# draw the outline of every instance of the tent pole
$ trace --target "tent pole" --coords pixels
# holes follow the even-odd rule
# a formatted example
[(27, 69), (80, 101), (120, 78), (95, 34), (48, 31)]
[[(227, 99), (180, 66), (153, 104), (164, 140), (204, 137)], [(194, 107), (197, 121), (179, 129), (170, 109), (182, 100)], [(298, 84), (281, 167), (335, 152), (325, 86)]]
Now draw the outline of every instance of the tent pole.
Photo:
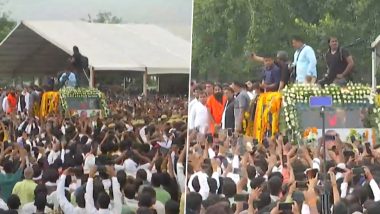
[(94, 69), (91, 65), (90, 70), (90, 76), (89, 87), (92, 88), (94, 87)]
[(143, 75), (143, 95), (146, 96), (147, 96), (147, 75), (148, 77), (147, 71), (147, 67), (145, 67), (145, 71)]
[(157, 83), (157, 92), (160, 92), (160, 77), (161, 76), (157, 75), (157, 81), (156, 79)]
[(375, 91), (376, 91), (376, 70), (377, 64), (376, 60), (377, 56), (376, 52), (376, 48), (373, 48), (372, 51), (372, 90)]

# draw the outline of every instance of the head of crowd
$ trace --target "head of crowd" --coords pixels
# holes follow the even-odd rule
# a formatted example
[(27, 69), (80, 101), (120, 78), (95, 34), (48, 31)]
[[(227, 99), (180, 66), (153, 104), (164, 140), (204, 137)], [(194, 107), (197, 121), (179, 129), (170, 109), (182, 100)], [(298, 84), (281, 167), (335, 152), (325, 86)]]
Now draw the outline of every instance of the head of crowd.
[[(222, 84), (210, 82), (197, 83), (193, 81), (191, 87), (189, 110), (188, 171), (187, 182), (186, 209), (187, 213), (290, 213), (345, 213), (379, 213), (380, 205), (380, 146), (362, 139), (343, 140), (335, 130), (328, 130), (324, 137), (311, 141), (294, 138), (291, 130), (273, 135), (267, 134), (265, 138), (260, 142), (246, 135), (248, 129), (253, 129), (253, 118), (242, 116), (247, 112), (254, 115), (257, 97), (263, 92), (259, 82), (249, 81), (244, 84), (237, 81), (229, 84)], [(325, 154), (323, 145), (326, 145)]]
[(170, 213), (179, 213), (179, 209), (185, 189), (185, 143), (187, 139), (187, 98), (167, 95), (133, 96), (121, 91), (116, 92), (109, 89), (105, 92), (110, 115), (103, 117), (99, 115), (88, 117), (84, 115), (64, 115), (60, 113), (51, 113), (44, 117), (38, 117), (41, 98), (46, 91), (44, 87), (32, 86), (31, 87), (1, 89), (0, 126), (0, 213)]

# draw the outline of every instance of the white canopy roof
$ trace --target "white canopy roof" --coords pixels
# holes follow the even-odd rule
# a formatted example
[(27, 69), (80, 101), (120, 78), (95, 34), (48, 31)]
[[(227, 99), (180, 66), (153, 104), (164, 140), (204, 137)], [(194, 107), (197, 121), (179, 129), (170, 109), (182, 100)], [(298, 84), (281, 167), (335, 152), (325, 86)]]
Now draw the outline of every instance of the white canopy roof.
[(146, 68), (149, 74), (165, 74), (176, 73), (189, 74), (190, 68), (190, 56), (191, 46), (190, 42), (180, 38), (161, 28), (154, 25), (142, 24), (108, 24), (90, 23), (78, 21), (23, 21), (15, 27), (15, 28), (0, 45), (0, 73), (6, 74), (10, 74), (14, 76), (23, 73), (55, 73), (65, 68), (68, 59), (68, 55), (72, 55), (72, 46), (78, 46), (81, 53), (89, 58), (89, 64), (94, 67), (95, 71), (145, 71)]

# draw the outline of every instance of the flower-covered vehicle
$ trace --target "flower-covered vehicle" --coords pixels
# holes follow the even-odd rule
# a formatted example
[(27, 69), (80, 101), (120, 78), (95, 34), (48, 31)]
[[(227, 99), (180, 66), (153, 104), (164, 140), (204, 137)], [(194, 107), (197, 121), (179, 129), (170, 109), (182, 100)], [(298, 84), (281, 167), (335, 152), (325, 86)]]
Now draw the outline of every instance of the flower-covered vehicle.
[[(339, 133), (345, 139), (350, 139), (354, 129), (356, 134), (356, 140), (360, 135), (362, 140), (375, 142), (375, 130), (380, 129), (380, 97), (368, 86), (360, 84), (355, 84), (349, 83), (346, 88), (333, 85), (322, 88), (310, 85), (294, 85), (286, 88), (281, 92), (271, 92), (261, 94), (257, 101), (257, 105), (254, 113), (254, 125), (247, 130), (248, 135), (254, 137), (260, 141), (267, 136), (272, 136), (280, 131), (287, 132), (295, 139), (303, 139), (303, 141), (309, 141), (311, 136), (314, 140), (322, 135), (322, 121), (320, 117), (320, 109), (311, 109), (309, 106), (309, 100), (311, 96), (331, 96), (333, 100), (333, 107), (327, 109), (325, 125), (327, 129), (332, 129)], [(313, 132), (312, 136), (308, 135)]]
[(93, 88), (63, 88), (58, 91), (52, 91), (44, 93), (41, 101), (41, 105), (39, 115), (41, 117), (45, 117), (51, 113), (58, 113), (62, 114), (66, 116), (71, 116), (75, 114), (89, 117), (97, 115), (103, 117), (107, 116), (109, 112), (105, 97), (103, 93), (97, 89)]

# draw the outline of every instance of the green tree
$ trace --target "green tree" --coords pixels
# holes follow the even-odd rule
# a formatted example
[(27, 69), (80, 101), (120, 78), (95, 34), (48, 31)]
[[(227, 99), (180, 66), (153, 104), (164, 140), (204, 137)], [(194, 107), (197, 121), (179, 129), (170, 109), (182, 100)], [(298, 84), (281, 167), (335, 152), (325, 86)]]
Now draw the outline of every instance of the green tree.
[(213, 78), (218, 80), (222, 80), (228, 78), (225, 74), (231, 75), (235, 74), (238, 75), (242, 70), (244, 62), (241, 53), (244, 46), (251, 21), (249, 10), (244, 0), (228, 0), (224, 1), (214, 0), (207, 0), (203, 1), (199, 0), (194, 2), (195, 5), (193, 27), (194, 25), (193, 36), (193, 69), (192, 71), (195, 75), (205, 79)]
[(6, 13), (2, 13), (0, 17), (0, 41), (2, 41), (12, 30), (16, 25), (17, 23), (9, 18), (9, 15)]
[(250, 62), (244, 52), (269, 53), (274, 53), (279, 50), (286, 50), (292, 59), (293, 51), (290, 42), (292, 35), (298, 35), (303, 36), (306, 42), (315, 49), (318, 60), (318, 68), (319, 76), (323, 75), (326, 69), (323, 55), (327, 49), (327, 39), (330, 34), (338, 37), (341, 44), (346, 45), (361, 37), (367, 42), (348, 48), (354, 58), (356, 65), (355, 79), (364, 82), (370, 82), (371, 66), (369, 45), (380, 33), (380, 1), (376, 0), (322, 0), (318, 1), (312, 0), (267, 0), (263, 1), (257, 0), (228, 0), (224, 1), (212, 0), (195, 0), (194, 5), (193, 32), (193, 51), (192, 74), (193, 78), (221, 81), (229, 81), (233, 79), (247, 80), (259, 78), (260, 70), (262, 65)]
[(83, 19), (89, 22), (100, 23), (114, 24), (118, 24), (122, 22), (122, 18), (112, 15), (112, 13), (110, 12), (99, 12), (96, 16), (96, 18), (94, 19), (91, 18), (91, 15), (88, 15), (88, 19)]

